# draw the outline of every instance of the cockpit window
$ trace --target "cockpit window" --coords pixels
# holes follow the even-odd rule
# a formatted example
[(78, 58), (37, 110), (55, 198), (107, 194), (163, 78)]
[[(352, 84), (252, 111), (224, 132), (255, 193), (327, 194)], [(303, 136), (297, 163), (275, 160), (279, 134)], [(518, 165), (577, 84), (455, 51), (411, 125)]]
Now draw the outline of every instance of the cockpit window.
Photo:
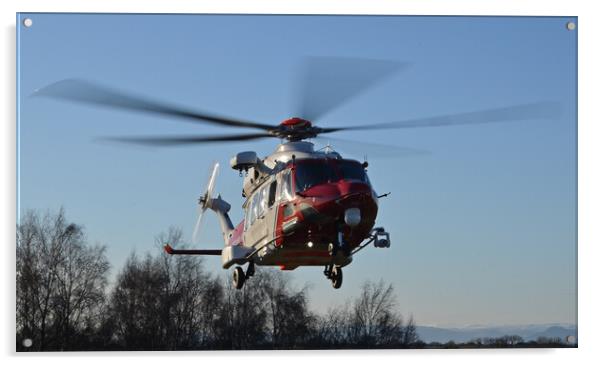
[(345, 180), (362, 182), (370, 185), (370, 182), (364, 167), (359, 161), (336, 159), (338, 160), (329, 159), (327, 160), (310, 160), (298, 161), (295, 167), (295, 188), (296, 192), (302, 192), (316, 185)]
[(302, 192), (316, 185), (336, 181), (337, 179), (337, 175), (331, 164), (324, 160), (315, 160), (313, 161), (307, 161), (298, 163), (295, 168), (295, 187), (297, 192)]
[(287, 201), (292, 199), (293, 197), (292, 190), (291, 185), (292, 187), (291, 178), (291, 171), (290, 169), (283, 172), (281, 179), (281, 195), (280, 197), (281, 201)]
[(338, 163), (340, 173), (343, 179), (348, 180), (354, 180), (359, 181), (370, 184), (369, 183), (368, 177), (363, 166), (359, 162), (355, 161), (347, 160), (339, 160)]

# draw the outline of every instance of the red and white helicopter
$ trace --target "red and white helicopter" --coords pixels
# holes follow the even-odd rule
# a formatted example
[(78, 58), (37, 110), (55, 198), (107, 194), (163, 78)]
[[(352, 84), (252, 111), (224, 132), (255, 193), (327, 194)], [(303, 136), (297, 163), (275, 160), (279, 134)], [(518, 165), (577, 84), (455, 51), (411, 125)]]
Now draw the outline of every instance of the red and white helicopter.
[(317, 151), (309, 140), (332, 132), (376, 129), (429, 127), (552, 118), (559, 114), (559, 104), (554, 102), (539, 102), (478, 111), (385, 123), (336, 127), (320, 127), (312, 123), (331, 109), (402, 68), (404, 64), (386, 61), (333, 58), (311, 58), (306, 62), (300, 87), (298, 115), (275, 125), (224, 117), (179, 107), (114, 90), (83, 80), (63, 80), (36, 91), (37, 95), (132, 111), (151, 113), (185, 120), (234, 128), (254, 129), (259, 132), (221, 135), (110, 138), (115, 141), (157, 146), (170, 146), (276, 138), (282, 140), (273, 153), (262, 158), (250, 151), (237, 153), (230, 161), (231, 167), (244, 175), (242, 194), (244, 198), (244, 219), (235, 227), (228, 214), (232, 206), (219, 196), (214, 196), (218, 164), (213, 166), (207, 187), (198, 201), (200, 212), (193, 236), (197, 235), (203, 213), (209, 208), (218, 215), (225, 246), (221, 249), (175, 249), (166, 243), (165, 250), (168, 254), (221, 255), (223, 269), (234, 266), (233, 285), (239, 290), (253, 274), (255, 265), (277, 266), (284, 270), (292, 270), (301, 266), (321, 266), (334, 288), (340, 288), (343, 279), (342, 268), (351, 263), (354, 255), (369, 244), (382, 248), (390, 246), (390, 237), (383, 227), (375, 228), (379, 199), (388, 194), (378, 195), (373, 188), (367, 174), (368, 163), (346, 158), (329, 147)]

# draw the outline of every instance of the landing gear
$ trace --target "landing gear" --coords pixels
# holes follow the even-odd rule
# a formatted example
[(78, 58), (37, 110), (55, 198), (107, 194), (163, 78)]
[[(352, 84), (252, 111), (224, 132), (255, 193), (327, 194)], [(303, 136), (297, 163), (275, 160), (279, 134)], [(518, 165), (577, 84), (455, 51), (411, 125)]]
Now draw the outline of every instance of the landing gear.
[(336, 237), (336, 241), (328, 244), (328, 252), (331, 258), (330, 264), (326, 265), (324, 270), (324, 274), (332, 283), (333, 288), (337, 289), (341, 287), (343, 279), (342, 267), (335, 265), (335, 260), (340, 250), (346, 258), (351, 255), (351, 251), (350, 246), (346, 243), (344, 239), (343, 232), (339, 225), (339, 230)]
[(241, 290), (244, 285), (245, 280), (246, 278), (243, 270), (242, 267), (238, 266), (234, 269), (233, 274), (233, 285), (236, 289)]
[(332, 271), (331, 276), (331, 280), (333, 288), (337, 289), (341, 287), (343, 279), (343, 274), (342, 269), (341, 267), (337, 267), (335, 266)]
[(253, 276), (255, 272), (254, 263), (253, 261), (250, 261), (247, 268), (245, 275), (245, 279), (248, 279)]
[(334, 264), (330, 264), (325, 267), (324, 274), (332, 283), (333, 288), (337, 289), (341, 287), (343, 279), (343, 276), (342, 267), (338, 266), (335, 266)]
[(246, 280), (253, 276), (255, 272), (254, 263), (253, 261), (250, 261), (247, 268), (246, 273), (240, 265), (236, 267), (233, 272), (233, 284), (234, 288), (238, 289), (242, 289)]
[(351, 250), (348, 244), (344, 241), (343, 234), (342, 230), (339, 230), (339, 231), (336, 237), (337, 237), (336, 242), (330, 243), (328, 245), (328, 251), (330, 256), (334, 258), (337, 255), (340, 249), (344, 254), (345, 256), (349, 256), (351, 252)]
[(328, 246), (328, 252), (331, 257), (335, 257), (338, 252), (338, 245), (332, 244), (334, 243), (329, 243)]

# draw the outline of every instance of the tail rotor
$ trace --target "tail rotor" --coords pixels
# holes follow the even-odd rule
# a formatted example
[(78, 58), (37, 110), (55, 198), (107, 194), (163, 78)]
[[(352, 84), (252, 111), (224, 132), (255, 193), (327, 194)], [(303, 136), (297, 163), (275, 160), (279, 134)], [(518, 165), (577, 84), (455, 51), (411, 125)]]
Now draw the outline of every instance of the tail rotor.
[(215, 161), (210, 169), (208, 181), (206, 187), (204, 191), (198, 200), (198, 213), (192, 236), (192, 242), (196, 244), (199, 238), (199, 234), (205, 212), (210, 205), (213, 198), (213, 192), (215, 187), (217, 175), (218, 175), (219, 163)]

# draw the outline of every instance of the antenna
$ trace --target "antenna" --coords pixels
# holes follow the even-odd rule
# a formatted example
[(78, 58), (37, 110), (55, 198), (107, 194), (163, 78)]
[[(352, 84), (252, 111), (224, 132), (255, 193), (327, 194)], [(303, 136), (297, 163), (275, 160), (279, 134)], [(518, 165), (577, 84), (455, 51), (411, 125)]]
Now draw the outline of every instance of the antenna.
[(327, 141), (325, 146), (317, 150), (318, 151), (323, 151), (327, 154), (332, 153), (334, 151), (333, 147), (330, 142), (331, 141)]

